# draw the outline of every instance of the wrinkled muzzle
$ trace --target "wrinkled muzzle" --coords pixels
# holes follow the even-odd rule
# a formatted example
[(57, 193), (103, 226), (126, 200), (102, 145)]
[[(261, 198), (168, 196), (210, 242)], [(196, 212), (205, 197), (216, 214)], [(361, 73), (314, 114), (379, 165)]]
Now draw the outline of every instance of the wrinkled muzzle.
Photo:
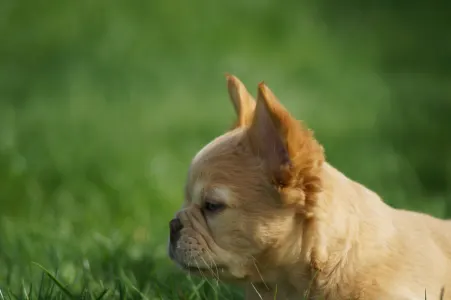
[(170, 259), (184, 270), (210, 276), (219, 277), (225, 273), (229, 273), (234, 277), (243, 277), (242, 271), (238, 271), (235, 265), (237, 260), (233, 259), (232, 255), (217, 245), (211, 235), (204, 217), (198, 207), (193, 206), (184, 209), (177, 213), (176, 217), (170, 221), (169, 225), (170, 233), (168, 252)]

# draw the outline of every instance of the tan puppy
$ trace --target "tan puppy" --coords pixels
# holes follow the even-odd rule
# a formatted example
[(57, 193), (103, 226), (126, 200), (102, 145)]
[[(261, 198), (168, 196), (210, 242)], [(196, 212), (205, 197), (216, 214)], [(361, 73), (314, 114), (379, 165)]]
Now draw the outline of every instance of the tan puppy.
[(202, 275), (208, 275), (223, 280), (231, 280), (246, 284), (246, 299), (426, 299), (439, 299), (444, 288), (443, 299), (451, 299), (451, 223), (424, 214), (394, 209), (383, 202), (377, 194), (348, 178), (325, 161), (322, 148), (309, 130), (293, 118), (264, 83), (259, 84), (257, 104), (237, 77), (227, 75), (228, 91), (238, 117), (232, 129), (206, 145), (193, 159), (188, 174), (183, 207), (171, 222), (169, 255), (182, 269)]

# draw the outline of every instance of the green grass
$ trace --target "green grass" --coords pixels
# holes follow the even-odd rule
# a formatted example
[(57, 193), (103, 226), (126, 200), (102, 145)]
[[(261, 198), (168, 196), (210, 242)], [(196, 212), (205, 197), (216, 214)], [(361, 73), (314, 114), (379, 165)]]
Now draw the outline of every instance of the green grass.
[(64, 283), (61, 278), (60, 274), (57, 269), (54, 273), (37, 264), (33, 264), (43, 273), (37, 285), (22, 283), (21, 289), (14, 291), (10, 289), (4, 289), (0, 291), (0, 299), (240, 299), (241, 293), (220, 284), (215, 280), (204, 278), (191, 278), (191, 276), (181, 276), (173, 275), (167, 278), (157, 277), (148, 276), (148, 283), (140, 289), (138, 286), (137, 280), (132, 273), (127, 275), (122, 269), (116, 279), (110, 283), (96, 282), (90, 273), (85, 270), (81, 276), (81, 287), (72, 287), (78, 283), (75, 282), (69, 283)]
[[(356, 1), (347, 1), (337, 8), (331, 1), (287, 1), (283, 6), (275, 1), (228, 1), (217, 4), (206, 1), (133, 1), (114, 4), (108, 1), (48, 2), (5, 0), (0, 5), (0, 299), (175, 299), (243, 299), (239, 288), (187, 276), (175, 268), (166, 255), (169, 221), (183, 200), (183, 184), (191, 157), (206, 143), (229, 128), (234, 116), (226, 91), (224, 73), (229, 72), (239, 76), (254, 94), (258, 81), (265, 80), (293, 114), (308, 124), (325, 147), (328, 160), (351, 177), (371, 187), (393, 206), (420, 210), (439, 216), (451, 216), (450, 184), (451, 180), (450, 102), (448, 45), (443, 37), (451, 30), (443, 10), (425, 10), (413, 2), (408, 9), (381, 4), (377, 7), (366, 7)], [(416, 21), (421, 17), (430, 18), (427, 26)]]

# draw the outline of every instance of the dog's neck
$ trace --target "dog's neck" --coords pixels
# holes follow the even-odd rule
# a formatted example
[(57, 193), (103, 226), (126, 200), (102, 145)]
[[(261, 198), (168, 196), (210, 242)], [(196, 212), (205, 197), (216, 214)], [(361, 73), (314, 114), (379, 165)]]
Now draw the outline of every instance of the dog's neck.
[[(328, 294), (338, 287), (344, 276), (356, 276), (352, 273), (363, 266), (357, 265), (362, 255), (370, 255), (371, 250), (363, 249), (361, 245), (376, 245), (381, 240), (388, 240), (380, 236), (392, 234), (393, 230), (389, 228), (380, 228), (381, 224), (387, 224), (387, 222), (381, 222), (380, 219), (390, 217), (390, 207), (383, 202), (377, 194), (347, 177), (328, 163), (324, 163), (321, 175), (323, 190), (318, 196), (316, 205), (313, 212), (313, 218), (305, 219), (300, 227), (295, 230), (294, 234), (299, 235), (299, 239), (291, 242), (290, 247), (300, 247), (301, 251), (295, 264), (285, 271), (288, 276), (281, 281), (288, 280), (293, 288), (300, 292), (310, 287), (313, 289), (312, 293)], [(375, 241), (368, 243), (360, 243), (360, 238), (371, 236)], [(344, 220), (343, 216), (348, 216)]]

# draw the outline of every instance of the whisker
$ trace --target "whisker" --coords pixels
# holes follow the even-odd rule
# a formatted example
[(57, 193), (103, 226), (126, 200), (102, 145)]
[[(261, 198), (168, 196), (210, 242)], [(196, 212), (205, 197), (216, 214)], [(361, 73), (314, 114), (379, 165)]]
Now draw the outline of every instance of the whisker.
[[(213, 284), (209, 281), (207, 276), (205, 276), (205, 275), (202, 271), (198, 263), (197, 258), (194, 259), (194, 260), (200, 273), (201, 274), (203, 279), (210, 285), (210, 287), (214, 288)], [(201, 258), (203, 259), (202, 256)]]
[(269, 288), (265, 282), (261, 273), (257, 265), (255, 257), (251, 255), (252, 259), (253, 259), (253, 263), (263, 283), (267, 289), (268, 291), (269, 289)]
[(217, 265), (214, 260), (210, 250), (206, 249), (206, 253), (207, 253), (211, 262), (214, 266), (216, 270), (216, 273), (218, 281), (220, 281), (219, 276), (219, 270)]
[(193, 257), (193, 259), (197, 267), (197, 268), (201, 275), (203, 279), (208, 281), (206, 277), (202, 271), (198, 263), (197, 259)]
[(216, 275), (213, 270), (210, 266), (205, 260), (202, 256), (201, 258), (204, 263), (208, 268), (208, 270), (212, 273), (213, 277), (215, 277), (216, 280), (219, 281), (219, 278), (214, 276)]
[(261, 295), (257, 289), (251, 281), (251, 284), (254, 289), (258, 295), (261, 300), (263, 300), (262, 296)]

